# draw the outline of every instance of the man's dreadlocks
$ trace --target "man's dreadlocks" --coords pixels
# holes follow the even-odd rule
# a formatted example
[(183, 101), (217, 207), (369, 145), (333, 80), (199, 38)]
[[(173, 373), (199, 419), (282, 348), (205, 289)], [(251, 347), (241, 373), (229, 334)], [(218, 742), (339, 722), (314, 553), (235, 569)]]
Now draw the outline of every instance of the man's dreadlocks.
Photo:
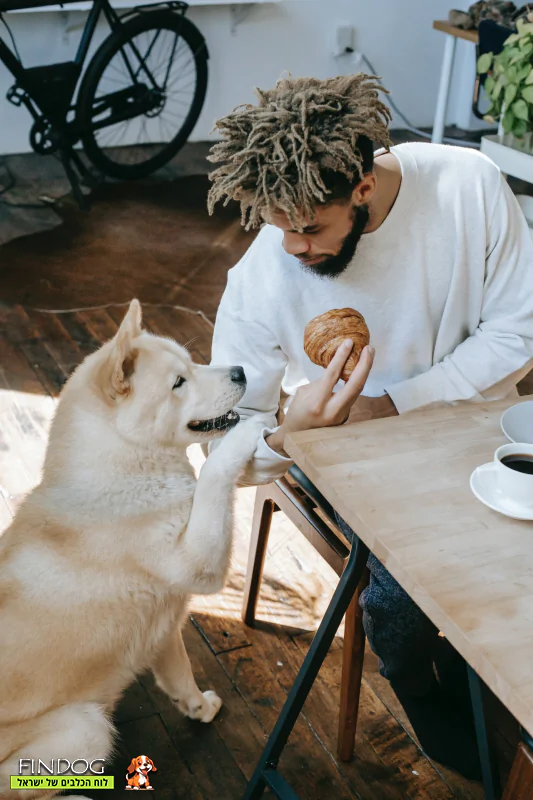
[(213, 162), (225, 162), (210, 174), (212, 184), (208, 198), (209, 213), (213, 213), (215, 204), (223, 197), (225, 206), (232, 198), (240, 201), (242, 222), (246, 229), (258, 227), (271, 212), (280, 210), (286, 213), (291, 225), (301, 230), (304, 216), (314, 217), (314, 208), (332, 198), (327, 176), (341, 175), (353, 188), (364, 173), (359, 137), (387, 147), (391, 144), (388, 130), (391, 114), (388, 108), (379, 98), (378, 92), (383, 90), (376, 77), (360, 73), (323, 80), (311, 78), (282, 78), (272, 90), (255, 89), (260, 104), (239, 106), (231, 114), (215, 122), (215, 129), (222, 133), (224, 140), (214, 145), (208, 158)]

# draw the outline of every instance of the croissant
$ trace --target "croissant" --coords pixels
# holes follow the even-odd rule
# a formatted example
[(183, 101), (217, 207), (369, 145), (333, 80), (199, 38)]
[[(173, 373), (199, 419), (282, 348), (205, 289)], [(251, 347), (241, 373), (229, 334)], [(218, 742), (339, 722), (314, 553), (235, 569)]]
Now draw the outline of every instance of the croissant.
[(304, 333), (304, 351), (312, 362), (325, 368), (329, 365), (336, 351), (343, 341), (349, 338), (355, 343), (341, 375), (342, 380), (347, 381), (358, 362), (362, 351), (369, 342), (370, 336), (369, 331), (363, 316), (356, 310), (349, 308), (333, 309), (314, 318), (306, 325)]

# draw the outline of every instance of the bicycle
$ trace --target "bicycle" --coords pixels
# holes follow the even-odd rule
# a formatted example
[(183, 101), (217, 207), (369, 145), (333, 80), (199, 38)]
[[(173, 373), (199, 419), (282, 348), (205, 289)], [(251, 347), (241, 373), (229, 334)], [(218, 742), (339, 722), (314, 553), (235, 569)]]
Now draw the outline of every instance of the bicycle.
[[(149, 5), (140, 5), (119, 16), (107, 0), (93, 0), (73, 61), (29, 68), (24, 67), (12, 32), (3, 16), (3, 12), (48, 5), (51, 0), (0, 0), (0, 19), (9, 33), (13, 50), (0, 36), (0, 59), (16, 80), (7, 93), (7, 99), (16, 106), (26, 106), (34, 120), (30, 133), (30, 145), (37, 154), (58, 154), (63, 164), (75, 197), (82, 208), (88, 205), (80, 186), (82, 181), (93, 187), (97, 181), (74, 147), (80, 143), (89, 161), (104, 175), (118, 179), (134, 179), (146, 177), (169, 162), (187, 140), (201, 112), (206, 94), (208, 71), (208, 49), (203, 35), (185, 15), (188, 5), (180, 0), (169, 0)], [(104, 16), (111, 30), (84, 69), (91, 43), (100, 17)], [(62, 5), (76, 0), (62, 0)]]

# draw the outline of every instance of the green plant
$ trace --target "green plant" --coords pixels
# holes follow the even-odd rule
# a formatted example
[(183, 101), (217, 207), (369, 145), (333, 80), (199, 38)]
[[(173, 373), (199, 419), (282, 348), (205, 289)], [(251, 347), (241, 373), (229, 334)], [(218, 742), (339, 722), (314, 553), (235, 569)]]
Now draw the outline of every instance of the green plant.
[(520, 19), (517, 24), (517, 33), (510, 35), (504, 44), (503, 50), (499, 54), (487, 53), (479, 57), (477, 64), (478, 74), (488, 73), (485, 83), (485, 89), (491, 105), (484, 118), (493, 123), (503, 115), (502, 124), (504, 132), (520, 138), (533, 130), (533, 22)]

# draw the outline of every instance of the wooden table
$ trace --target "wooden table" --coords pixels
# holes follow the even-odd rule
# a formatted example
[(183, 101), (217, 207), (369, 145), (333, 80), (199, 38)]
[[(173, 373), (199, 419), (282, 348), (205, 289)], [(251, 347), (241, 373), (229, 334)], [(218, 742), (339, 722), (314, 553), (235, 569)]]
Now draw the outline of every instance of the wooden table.
[(433, 28), (446, 34), (445, 45), (442, 64), (432, 136), (432, 143), (442, 143), (444, 134), (446, 110), (447, 106), (452, 74), (457, 39), (467, 40), (477, 45), (479, 40), (477, 30), (464, 30), (454, 26), (445, 21), (438, 20), (433, 22)]
[[(293, 434), (285, 441), (285, 449), (321, 492), (509, 710), (526, 730), (533, 733), (533, 522), (515, 521), (488, 509), (475, 498), (469, 487), (469, 477), (475, 466), (491, 460), (494, 450), (506, 440), (500, 428), (500, 417), (509, 402), (465, 405), (412, 413), (388, 419)], [(533, 785), (529, 783), (529, 793), (522, 796), (533, 797)], [(528, 755), (524, 750), (520, 770)], [(522, 797), (508, 791), (506, 797)], [(531, 773), (523, 779), (531, 781)]]
[(488, 509), (474, 497), (468, 483), (474, 467), (491, 460), (497, 447), (506, 441), (500, 427), (500, 417), (510, 402), (448, 406), (384, 419), (292, 434), (285, 439), (285, 450), (356, 534), (346, 568), (251, 779), (244, 800), (258, 800), (268, 786), (279, 799), (298, 800), (296, 795), (277, 769), (277, 763), (342, 618), (360, 582), (369, 550), (377, 557), (467, 661), (486, 799), (493, 800), (499, 793), (491, 762), (483, 709), (480, 679), (484, 681), (523, 726), (525, 745), (521, 744), (505, 794), (505, 800), (530, 800), (533, 795), (533, 741), (529, 734), (533, 727), (533, 522), (515, 521)]

